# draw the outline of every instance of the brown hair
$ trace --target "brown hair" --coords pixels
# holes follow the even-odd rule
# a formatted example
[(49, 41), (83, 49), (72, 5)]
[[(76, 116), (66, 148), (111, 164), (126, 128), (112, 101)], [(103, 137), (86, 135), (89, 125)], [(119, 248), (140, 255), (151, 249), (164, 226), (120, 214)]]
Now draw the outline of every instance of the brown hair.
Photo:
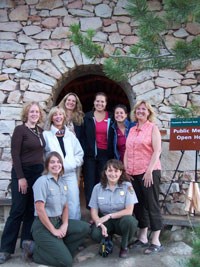
[(114, 114), (117, 108), (119, 108), (123, 109), (126, 114), (128, 114), (128, 111), (126, 106), (122, 104), (117, 104), (114, 108)]
[(149, 115), (147, 119), (151, 122), (155, 121), (155, 113), (152, 106), (145, 100), (141, 100), (137, 102), (133, 108), (131, 112), (131, 115), (130, 116), (132, 121), (137, 121), (137, 119), (135, 115), (136, 115), (136, 109), (142, 104), (144, 104), (148, 110), (149, 111)]
[[(75, 108), (72, 113), (72, 122), (78, 125), (81, 125), (83, 122), (84, 113), (82, 109), (82, 105), (78, 96), (74, 93), (71, 92), (67, 94), (62, 100), (58, 106), (62, 107), (66, 112), (66, 108), (65, 103), (68, 97), (72, 95), (76, 98), (76, 104)], [(67, 117), (67, 114), (66, 115)]]
[(47, 174), (49, 172), (48, 167), (49, 167), (49, 163), (52, 157), (55, 156), (60, 162), (62, 166), (62, 169), (60, 173), (59, 172), (59, 176), (62, 176), (64, 174), (64, 170), (63, 161), (61, 156), (58, 152), (54, 151), (53, 151), (49, 153), (46, 158), (44, 166), (45, 167), (44, 174)]
[(114, 167), (112, 168), (117, 169), (121, 171), (122, 171), (122, 173), (118, 181), (118, 185), (122, 184), (122, 182), (126, 181), (130, 181), (129, 177), (126, 175), (125, 170), (123, 163), (119, 160), (115, 159), (111, 159), (109, 160), (108, 160), (104, 167), (101, 178), (101, 181), (100, 181), (103, 188), (106, 188), (108, 181), (107, 177), (105, 173), (105, 171), (110, 167)]
[(40, 116), (38, 122), (39, 123), (41, 123), (42, 122), (44, 118), (44, 114), (43, 110), (39, 104), (38, 102), (34, 101), (30, 102), (27, 102), (23, 107), (21, 114), (21, 118), (22, 122), (25, 122), (23, 123), (27, 122), (28, 118), (28, 114), (30, 109), (33, 105), (35, 105), (39, 108)]
[(107, 104), (108, 101), (108, 98), (106, 94), (103, 92), (97, 92), (95, 95), (95, 100), (97, 96), (104, 96)]

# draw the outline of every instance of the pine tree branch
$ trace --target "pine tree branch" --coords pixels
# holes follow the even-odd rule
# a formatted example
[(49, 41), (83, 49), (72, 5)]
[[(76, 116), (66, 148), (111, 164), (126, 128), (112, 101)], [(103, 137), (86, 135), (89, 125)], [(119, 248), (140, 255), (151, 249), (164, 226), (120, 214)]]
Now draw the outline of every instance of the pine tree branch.
[[(173, 48), (169, 49), (162, 34), (167, 28), (168, 23), (165, 19), (165, 17), (159, 17), (155, 12), (148, 10), (147, 0), (129, 0), (126, 9), (133, 18), (139, 22), (138, 31), (138, 36), (141, 40), (136, 44), (131, 46), (129, 52), (125, 55), (118, 52), (118, 49), (114, 54), (108, 55), (104, 54), (102, 47), (99, 44), (92, 41), (95, 34), (95, 31), (89, 30), (83, 34), (80, 30), (80, 26), (76, 25), (69, 27), (72, 33), (70, 37), (71, 41), (78, 45), (80, 51), (93, 60), (97, 58), (105, 57), (103, 69), (107, 76), (118, 81), (127, 79), (130, 73), (134, 71), (140, 71), (146, 69), (164, 69), (168, 68), (173, 69), (183, 69), (193, 60), (200, 58), (200, 37), (196, 37), (189, 44), (185, 41), (178, 41)], [(170, 18), (178, 17), (179, 21), (181, 17), (184, 17), (184, 21), (192, 16), (194, 20), (200, 12), (200, 0), (163, 0), (164, 8), (167, 12)]]

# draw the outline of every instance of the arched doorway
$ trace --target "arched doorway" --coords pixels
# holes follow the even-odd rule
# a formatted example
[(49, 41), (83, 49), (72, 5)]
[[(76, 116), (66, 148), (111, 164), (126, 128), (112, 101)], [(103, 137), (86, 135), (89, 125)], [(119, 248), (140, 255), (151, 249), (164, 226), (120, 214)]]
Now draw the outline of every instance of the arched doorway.
[(83, 111), (86, 112), (91, 110), (93, 106), (94, 97), (97, 92), (103, 92), (107, 94), (108, 98), (108, 103), (107, 108), (109, 111), (113, 111), (114, 106), (120, 103), (121, 104), (125, 104), (130, 112), (130, 107), (129, 100), (127, 96), (120, 85), (111, 80), (105, 76), (93, 74), (89, 74), (89, 75), (82, 76), (74, 79), (64, 86), (57, 99), (56, 104), (56, 105), (60, 103), (60, 102), (67, 93), (72, 92), (76, 93), (79, 97), (83, 107)]

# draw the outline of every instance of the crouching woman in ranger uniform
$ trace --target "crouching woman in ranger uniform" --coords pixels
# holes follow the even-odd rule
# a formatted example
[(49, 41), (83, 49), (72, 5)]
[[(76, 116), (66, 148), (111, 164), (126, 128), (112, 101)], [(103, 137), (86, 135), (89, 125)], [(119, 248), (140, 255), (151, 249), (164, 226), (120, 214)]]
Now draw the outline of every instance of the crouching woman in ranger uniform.
[(67, 188), (66, 180), (62, 176), (64, 171), (62, 157), (55, 151), (48, 154), (45, 164), (45, 174), (39, 178), (33, 186), (35, 209), (35, 219), (32, 228), (32, 234), (35, 241), (26, 241), (25, 250), (26, 257), (31, 255), (36, 263), (59, 267), (71, 267), (72, 265), (73, 257), (78, 247), (83, 241), (83, 239), (90, 233), (90, 225), (86, 222), (78, 220), (72, 220), (68, 219)]
[(63, 179), (66, 179), (66, 183), (68, 194), (69, 218), (72, 219), (79, 219), (81, 218), (79, 190), (77, 178), (77, 168), (81, 166), (83, 162), (83, 156), (84, 154), (81, 146), (78, 140), (74, 134), (70, 131), (69, 131), (65, 125), (66, 123), (66, 118), (65, 111), (60, 107), (53, 107), (49, 113), (49, 119), (50, 131), (44, 131), (43, 134), (46, 144), (45, 150), (47, 155), (52, 151), (57, 151), (61, 156), (63, 160), (64, 168), (64, 175)]
[(106, 162), (102, 176), (101, 182), (94, 187), (91, 198), (89, 204), (90, 209), (91, 207), (91, 216), (94, 222), (91, 235), (95, 241), (100, 242), (103, 236), (107, 236), (111, 234), (117, 234), (122, 237), (120, 250), (119, 257), (126, 258), (128, 254), (128, 247), (132, 242), (134, 238), (137, 227), (137, 220), (132, 216), (134, 205), (137, 201), (137, 197), (131, 184), (126, 178), (123, 164), (120, 160), (112, 159)]

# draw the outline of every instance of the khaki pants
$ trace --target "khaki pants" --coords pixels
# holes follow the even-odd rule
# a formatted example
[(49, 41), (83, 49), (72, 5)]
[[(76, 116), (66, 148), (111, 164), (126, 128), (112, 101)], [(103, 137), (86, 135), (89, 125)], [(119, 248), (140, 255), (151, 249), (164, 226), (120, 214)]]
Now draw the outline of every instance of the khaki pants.
[[(57, 238), (50, 233), (40, 221), (37, 217), (34, 221), (32, 228), (32, 233), (35, 244), (33, 255), (33, 259), (36, 263), (54, 266), (57, 267), (72, 267), (73, 256), (78, 247), (83, 241), (83, 240), (90, 232), (90, 227), (88, 223), (82, 221), (76, 220), (69, 220), (67, 235), (62, 239)], [(52, 224), (58, 229), (61, 224), (61, 219), (50, 218)]]

